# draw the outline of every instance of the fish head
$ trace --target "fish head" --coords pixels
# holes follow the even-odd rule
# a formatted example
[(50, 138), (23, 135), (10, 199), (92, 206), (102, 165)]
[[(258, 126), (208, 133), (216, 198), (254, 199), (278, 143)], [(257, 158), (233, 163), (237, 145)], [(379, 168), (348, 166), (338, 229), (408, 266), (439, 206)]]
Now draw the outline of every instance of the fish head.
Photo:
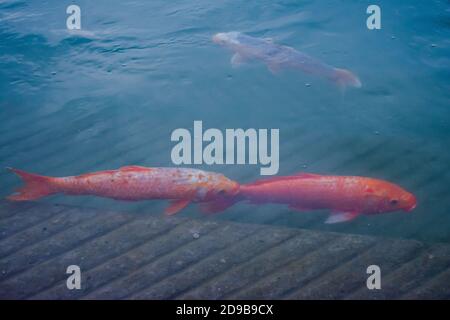
[(411, 193), (405, 190), (399, 186), (394, 184), (383, 181), (380, 181), (377, 186), (374, 194), (378, 201), (375, 201), (376, 210), (375, 211), (379, 213), (397, 211), (401, 211), (410, 212), (414, 210), (417, 204), (417, 200), (415, 196)]
[(239, 191), (240, 185), (236, 182), (227, 178), (224, 176), (222, 176), (218, 185), (217, 186), (216, 191), (217, 189), (217, 195), (224, 197), (231, 197), (236, 195)]
[(212, 39), (213, 42), (220, 45), (227, 46), (231, 47), (231, 46), (239, 44), (238, 35), (239, 37), (239, 32), (226, 32), (224, 33), (218, 33), (213, 36)]
[(390, 202), (391, 206), (396, 206), (398, 210), (402, 210), (406, 212), (410, 212), (414, 210), (415, 209), (417, 205), (417, 201), (416, 197), (412, 194), (404, 190), (401, 190), (404, 192), (399, 193), (397, 197), (390, 199)]
[(218, 174), (215, 175), (216, 183), (212, 187), (205, 198), (202, 199), (201, 207), (201, 211), (206, 214), (211, 214), (221, 212), (225, 210), (234, 204), (238, 201), (240, 201), (239, 197), (240, 189), (240, 184), (225, 177), (225, 176)]
[(229, 198), (235, 196), (239, 192), (240, 184), (228, 178), (221, 174), (216, 174), (215, 178), (212, 181), (210, 187), (209, 185), (209, 190), (207, 198), (210, 199), (215, 199), (219, 197), (224, 198)]

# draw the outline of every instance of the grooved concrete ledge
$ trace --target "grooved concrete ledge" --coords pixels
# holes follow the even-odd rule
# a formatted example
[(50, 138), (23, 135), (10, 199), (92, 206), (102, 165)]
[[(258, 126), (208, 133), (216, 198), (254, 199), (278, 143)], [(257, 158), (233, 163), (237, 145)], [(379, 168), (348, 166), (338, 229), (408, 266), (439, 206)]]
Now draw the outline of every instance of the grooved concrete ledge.
[[(427, 244), (411, 240), (386, 239), (373, 237), (219, 221), (209, 218), (198, 220), (185, 218), (181, 215), (169, 218), (155, 215), (106, 211), (41, 203), (13, 203), (2, 201), (0, 205), (0, 299), (310, 299), (427, 299), (450, 298), (450, 245)], [(380, 265), (382, 273), (382, 290), (368, 290), (366, 286), (366, 267), (373, 264)], [(82, 272), (82, 290), (68, 290), (66, 286), (66, 267), (73, 264), (79, 265)]]

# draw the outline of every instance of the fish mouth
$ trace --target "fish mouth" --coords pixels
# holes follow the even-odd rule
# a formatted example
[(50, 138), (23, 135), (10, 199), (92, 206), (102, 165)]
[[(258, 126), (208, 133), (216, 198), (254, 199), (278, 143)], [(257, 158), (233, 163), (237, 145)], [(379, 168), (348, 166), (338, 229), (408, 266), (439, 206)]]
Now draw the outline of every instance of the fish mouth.
[(404, 209), (406, 212), (410, 212), (414, 210), (415, 209), (417, 205), (417, 201), (415, 197), (413, 195), (410, 202), (409, 201), (410, 205)]
[(232, 194), (233, 196), (237, 195), (240, 191), (240, 184), (236, 182), (234, 182), (234, 184), (232, 188)]
[(353, 81), (353, 86), (356, 88), (361, 88), (362, 86), (362, 84), (358, 77), (355, 76), (354, 80)]
[(410, 212), (414, 210), (416, 208), (417, 204), (417, 199), (414, 195), (409, 193), (403, 199), (404, 202), (403, 209), (406, 212)]
[(218, 33), (212, 36), (212, 41), (215, 43), (219, 44), (224, 41), (224, 34), (222, 33)]

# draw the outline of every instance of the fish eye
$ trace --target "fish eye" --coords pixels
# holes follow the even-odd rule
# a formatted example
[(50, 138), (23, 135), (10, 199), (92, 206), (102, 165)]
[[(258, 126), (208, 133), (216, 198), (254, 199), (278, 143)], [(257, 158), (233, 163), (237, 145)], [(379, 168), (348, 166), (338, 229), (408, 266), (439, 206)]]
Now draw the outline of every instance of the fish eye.
[(222, 190), (219, 191), (218, 194), (219, 195), (221, 196), (226, 195), (226, 191), (222, 189)]
[(396, 199), (392, 199), (391, 201), (390, 199), (390, 204), (393, 205), (397, 205), (398, 204), (398, 200)]

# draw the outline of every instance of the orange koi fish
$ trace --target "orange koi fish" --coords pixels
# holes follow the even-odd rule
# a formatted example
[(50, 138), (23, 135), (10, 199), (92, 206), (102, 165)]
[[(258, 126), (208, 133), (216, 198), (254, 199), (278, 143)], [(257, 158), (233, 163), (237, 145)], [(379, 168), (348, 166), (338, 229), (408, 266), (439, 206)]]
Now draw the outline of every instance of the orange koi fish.
[(246, 200), (256, 204), (274, 203), (287, 204), (291, 209), (301, 211), (308, 211), (322, 209), (330, 209), (331, 214), (325, 223), (335, 223), (349, 221), (362, 214), (369, 215), (401, 210), (412, 211), (416, 206), (416, 197), (395, 184), (385, 181), (371, 178), (352, 176), (329, 176), (303, 173), (297, 175), (265, 179), (240, 186), (239, 193), (231, 197), (220, 197), (211, 202), (202, 205), (203, 211), (207, 213), (219, 212), (239, 201)]
[(171, 200), (170, 206), (165, 210), (166, 214), (171, 215), (183, 209), (191, 202), (212, 201), (217, 195), (230, 196), (236, 193), (240, 185), (221, 174), (186, 168), (150, 168), (138, 166), (128, 166), (115, 170), (101, 171), (77, 176), (59, 177), (50, 177), (29, 173), (17, 169), (7, 168), (22, 178), (26, 184), (15, 193), (6, 198), (15, 201), (22, 201), (33, 200), (53, 194), (62, 193), (69, 195), (92, 195), (116, 199), (133, 201), (155, 199), (166, 199)]

